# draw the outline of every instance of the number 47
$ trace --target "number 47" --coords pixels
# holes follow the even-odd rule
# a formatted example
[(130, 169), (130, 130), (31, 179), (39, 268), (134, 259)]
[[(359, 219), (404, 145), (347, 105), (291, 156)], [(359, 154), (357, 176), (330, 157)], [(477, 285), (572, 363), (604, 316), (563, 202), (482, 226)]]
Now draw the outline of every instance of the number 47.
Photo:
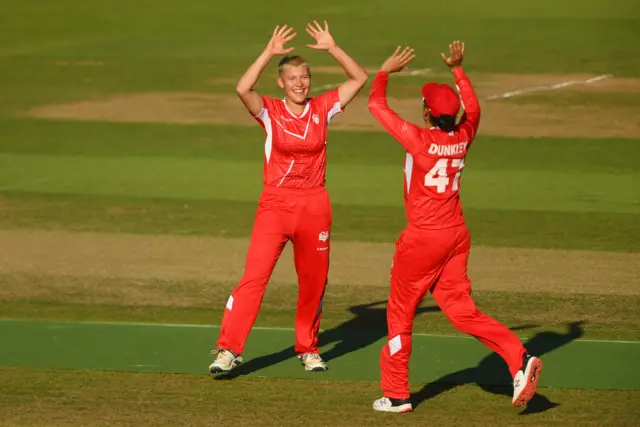
[(455, 174), (451, 190), (453, 191), (457, 191), (459, 187), (459, 180), (464, 164), (464, 159), (450, 159), (444, 158), (438, 160), (434, 167), (426, 174), (424, 185), (428, 187), (436, 187), (438, 193), (444, 193), (449, 182), (449, 177), (447, 174), (448, 161), (451, 160), (451, 167), (458, 167), (458, 172)]

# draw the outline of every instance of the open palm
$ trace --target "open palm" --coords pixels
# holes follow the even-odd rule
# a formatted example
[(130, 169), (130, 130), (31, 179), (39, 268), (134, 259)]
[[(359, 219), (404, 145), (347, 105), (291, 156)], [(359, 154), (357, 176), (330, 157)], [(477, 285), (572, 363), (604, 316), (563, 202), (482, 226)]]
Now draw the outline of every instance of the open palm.
[(401, 47), (399, 45), (392, 55), (385, 61), (381, 67), (381, 71), (389, 73), (396, 73), (405, 70), (407, 65), (417, 56), (414, 53), (414, 49), (407, 47), (401, 51)]
[(286, 24), (283, 27), (277, 26), (274, 31), (271, 40), (269, 41), (268, 48), (272, 55), (281, 55), (286, 54), (294, 50), (294, 47), (286, 48), (285, 49), (284, 45), (293, 39), (296, 35), (296, 33), (290, 34), (294, 30), (290, 26), (288, 29)]
[(465, 47), (464, 43), (457, 40), (452, 42), (449, 46), (450, 56), (448, 57), (443, 53), (441, 53), (442, 58), (446, 65), (452, 68), (461, 66), (463, 60)]
[(306, 28), (307, 33), (316, 40), (316, 44), (308, 44), (307, 47), (320, 50), (328, 50), (336, 46), (335, 42), (329, 31), (329, 27), (327, 22), (325, 19), (324, 24), (324, 30), (317, 21), (314, 21), (313, 24), (309, 23)]

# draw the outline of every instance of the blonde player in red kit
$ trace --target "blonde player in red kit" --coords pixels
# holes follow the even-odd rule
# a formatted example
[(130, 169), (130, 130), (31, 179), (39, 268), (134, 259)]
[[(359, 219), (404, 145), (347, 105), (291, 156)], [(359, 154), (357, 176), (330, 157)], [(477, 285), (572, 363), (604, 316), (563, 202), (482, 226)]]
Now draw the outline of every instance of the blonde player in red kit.
[(465, 111), (459, 124), (455, 123), (460, 107), (460, 100), (455, 90), (445, 84), (428, 83), (422, 87), (425, 129), (401, 119), (387, 104), (386, 96), (389, 74), (400, 71), (414, 58), (413, 49), (397, 50), (382, 66), (373, 83), (368, 105), (371, 112), (384, 128), (406, 149), (404, 193), (405, 206), (408, 224), (398, 239), (391, 272), (390, 293), (387, 309), (388, 341), (381, 351), (381, 386), (384, 396), (374, 402), (373, 407), (376, 411), (395, 412), (409, 412), (413, 410), (408, 385), (408, 365), (412, 347), (412, 328), (416, 308), (426, 293), (430, 291), (436, 302), (455, 328), (476, 338), (504, 359), (514, 379), (513, 406), (525, 405), (534, 394), (542, 365), (539, 358), (530, 356), (517, 336), (504, 325), (479, 311), (471, 297), (471, 283), (467, 275), (467, 262), (470, 250), (470, 237), (462, 211), (459, 195), (460, 179), (467, 153), (477, 132), (480, 116), (480, 106), (472, 86), (461, 65), (465, 46), (457, 41), (450, 45), (450, 57), (442, 55), (445, 62), (452, 70)]
[(276, 27), (270, 41), (264, 51), (245, 73), (237, 85), (237, 93), (249, 112), (265, 130), (263, 191), (260, 197), (243, 277), (227, 301), (217, 346), (213, 353), (218, 355), (209, 368), (211, 373), (227, 372), (240, 364), (245, 342), (256, 319), (267, 284), (278, 259), (287, 242), (292, 241), (299, 288), (296, 318), (295, 351), (307, 371), (325, 371), (327, 366), (320, 356), (317, 344), (322, 308), (322, 302), (328, 277), (332, 215), (329, 197), (325, 187), (327, 128), (332, 118), (346, 107), (368, 80), (367, 72), (336, 44), (325, 20), (324, 27), (315, 22), (306, 26), (306, 31), (317, 42), (306, 47), (327, 51), (342, 66), (349, 79), (338, 87), (314, 98), (310, 98), (311, 74), (306, 60), (299, 56), (286, 56), (279, 62), (277, 83), (285, 91), (283, 100), (260, 95), (253, 89), (263, 71), (274, 55), (285, 55), (295, 49), (283, 47), (296, 36), (292, 28)]

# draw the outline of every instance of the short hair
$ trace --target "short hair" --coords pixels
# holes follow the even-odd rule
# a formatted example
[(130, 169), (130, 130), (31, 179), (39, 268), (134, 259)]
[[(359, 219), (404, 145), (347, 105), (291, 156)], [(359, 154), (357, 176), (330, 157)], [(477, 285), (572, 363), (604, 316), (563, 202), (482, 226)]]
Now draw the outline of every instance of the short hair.
[(290, 56), (286, 55), (280, 60), (278, 64), (278, 72), (280, 75), (283, 71), (285, 66), (306, 66), (310, 73), (310, 68), (306, 58), (299, 55), (294, 55)]

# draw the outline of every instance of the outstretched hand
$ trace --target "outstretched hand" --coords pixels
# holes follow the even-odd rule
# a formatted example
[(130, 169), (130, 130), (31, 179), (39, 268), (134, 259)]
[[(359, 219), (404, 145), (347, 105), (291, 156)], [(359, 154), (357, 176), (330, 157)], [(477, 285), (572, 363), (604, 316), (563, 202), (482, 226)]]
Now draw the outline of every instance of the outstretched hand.
[(322, 28), (318, 22), (314, 20), (313, 25), (310, 23), (307, 24), (306, 31), (308, 34), (316, 40), (316, 44), (307, 44), (307, 47), (320, 50), (329, 50), (336, 46), (335, 42), (329, 31), (329, 27), (327, 22), (325, 19), (324, 24), (324, 28)]
[(293, 28), (286, 25), (282, 26), (284, 27), (276, 26), (274, 31), (272, 37), (267, 46), (267, 48), (272, 55), (283, 55), (288, 53), (294, 50), (294, 47), (286, 48), (283, 46), (297, 36), (296, 32), (292, 34)]
[(458, 67), (462, 64), (464, 54), (464, 50), (465, 46), (464, 43), (456, 40), (449, 45), (450, 55), (448, 58), (443, 52), (441, 55), (445, 64), (451, 68)]
[(407, 69), (406, 65), (410, 62), (415, 58), (414, 49), (407, 47), (401, 52), (400, 51), (401, 47), (399, 45), (394, 52), (383, 64), (379, 70), (388, 73), (393, 73), (401, 71)]

